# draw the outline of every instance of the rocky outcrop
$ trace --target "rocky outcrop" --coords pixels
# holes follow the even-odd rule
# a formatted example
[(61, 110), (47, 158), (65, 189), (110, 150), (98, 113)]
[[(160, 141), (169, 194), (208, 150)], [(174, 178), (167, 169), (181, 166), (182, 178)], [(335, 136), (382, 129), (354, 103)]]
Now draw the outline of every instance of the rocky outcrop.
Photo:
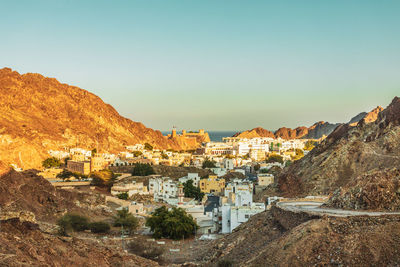
[(377, 117), (378, 119), (378, 115), (383, 109), (382, 107), (378, 106), (378, 107), (367, 113), (368, 112), (363, 112), (352, 118), (348, 123), (351, 126), (356, 126), (359, 122), (363, 120), (364, 123), (370, 123), (376, 121)]
[(273, 132), (267, 130), (260, 127), (257, 127), (257, 128), (239, 133), (236, 133), (233, 137), (249, 138), (264, 137), (275, 138), (275, 136)]
[(62, 149), (76, 146), (91, 149), (98, 145), (101, 151), (116, 152), (128, 145), (139, 143), (149, 143), (157, 148), (169, 148), (177, 150), (194, 149), (191, 145), (175, 142), (164, 137), (160, 131), (155, 131), (146, 127), (141, 123), (132, 121), (119, 115), (112, 106), (105, 103), (97, 96), (85, 90), (59, 82), (53, 78), (48, 78), (38, 74), (28, 73), (22, 75), (8, 68), (2, 68), (0, 73), (0, 160), (7, 164), (14, 163), (25, 169), (41, 167), (41, 161), (48, 156), (47, 151), (51, 149)]
[(307, 135), (309, 130), (308, 129), (307, 127), (298, 127), (294, 129), (286, 128), (287, 127), (283, 127), (281, 128), (280, 128), (274, 133), (276, 138), (280, 138), (288, 140), (289, 139), (298, 139), (303, 137)]
[(400, 169), (393, 169), (391, 170), (383, 170), (373, 171), (360, 176), (352, 180), (342, 188), (335, 190), (325, 206), (330, 207), (343, 209), (356, 210), (392, 211), (396, 211), (400, 210)]
[(32, 213), (35, 219), (39, 221), (53, 222), (66, 212), (75, 212), (84, 214), (101, 216), (103, 213), (102, 206), (105, 202), (102, 196), (95, 194), (73, 192), (55, 188), (46, 180), (40, 176), (37, 176), (35, 171), (17, 172), (12, 170), (0, 177), (0, 204), (2, 216), (7, 216), (2, 219), (7, 219), (16, 217), (21, 218), (29, 218)]
[(353, 127), (348, 124), (343, 124), (338, 127), (319, 145), (303, 158), (297, 161), (288, 168), (283, 171), (281, 175), (277, 177), (279, 187), (283, 195), (290, 196), (328, 194), (336, 190), (337, 188), (346, 186), (349, 182), (369, 171), (383, 169), (398, 167), (400, 163), (400, 99), (396, 97), (386, 109), (378, 113), (377, 119), (370, 123), (370, 117), (361, 120), (357, 125)]

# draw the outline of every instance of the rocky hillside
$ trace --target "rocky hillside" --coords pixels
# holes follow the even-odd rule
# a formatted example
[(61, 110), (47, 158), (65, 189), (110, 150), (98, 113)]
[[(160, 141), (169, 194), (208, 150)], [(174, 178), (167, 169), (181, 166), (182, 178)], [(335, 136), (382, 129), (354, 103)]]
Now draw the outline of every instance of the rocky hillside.
[(94, 266), (159, 266), (155, 262), (133, 255), (129, 255), (122, 251), (119, 240), (115, 240), (116, 244), (109, 244), (104, 240), (100, 240), (92, 235), (87, 238), (73, 237), (62, 237), (57, 235), (56, 220), (67, 212), (81, 214), (89, 217), (93, 220), (108, 220), (114, 215), (106, 205), (104, 195), (88, 192), (69, 191), (55, 188), (46, 180), (40, 176), (37, 176), (35, 171), (16, 172), (10, 169), (6, 174), (0, 175), (0, 266)]
[(398, 167), (400, 163), (400, 98), (396, 97), (388, 107), (377, 115), (375, 121), (373, 120), (374, 116), (368, 116), (362, 119), (356, 126), (352, 127), (347, 123), (338, 127), (318, 146), (303, 158), (293, 164), (278, 177), (278, 186), (283, 195), (289, 196), (325, 194), (331, 193), (340, 187), (344, 187), (359, 176), (367, 172), (374, 170), (383, 170), (389, 168)]
[(400, 217), (396, 216), (380, 217), (353, 217), (343, 218), (310, 216), (304, 213), (295, 213), (281, 210), (274, 207), (271, 210), (252, 216), (249, 221), (239, 226), (233, 233), (215, 241), (211, 244), (209, 250), (198, 256), (206, 262), (205, 266), (217, 266), (224, 261), (236, 266), (350, 266), (397, 266), (400, 262), (400, 257), (397, 252), (400, 248), (399, 242), (400, 230)]
[(342, 188), (337, 189), (326, 204), (327, 207), (356, 210), (360, 209), (363, 210), (388, 211), (396, 211), (400, 210), (400, 169), (393, 169), (391, 170), (383, 170), (373, 171), (357, 177)]
[(16, 267), (23, 266), (105, 266), (141, 266), (145, 267), (160, 266), (155, 262), (151, 261), (132, 254), (125, 253), (121, 250), (111, 248), (102, 244), (103, 241), (97, 239), (89, 240), (77, 238), (56, 236), (42, 231), (35, 223), (24, 221), (15, 218), (1, 221), (0, 242), (0, 266)]
[(38, 74), (28, 73), (22, 75), (8, 68), (2, 68), (0, 74), (0, 159), (7, 164), (14, 163), (25, 169), (40, 167), (42, 159), (48, 156), (47, 151), (51, 149), (59, 149), (77, 146), (90, 149), (98, 144), (102, 151), (115, 152), (127, 145), (147, 142), (158, 148), (172, 148), (177, 150), (194, 149), (165, 138), (160, 132), (145, 127), (142, 123), (132, 121), (119, 115), (113, 107), (105, 103), (97, 96), (85, 90), (59, 82), (53, 78), (48, 78)]
[(35, 220), (49, 222), (53, 222), (66, 212), (75, 212), (89, 214), (94, 217), (98, 216), (102, 217), (105, 202), (104, 197), (97, 194), (81, 193), (57, 189), (41, 176), (37, 176), (35, 171), (18, 172), (11, 170), (0, 177), (0, 204), (2, 216), (13, 217), (10, 215), (22, 212), (34, 214)]

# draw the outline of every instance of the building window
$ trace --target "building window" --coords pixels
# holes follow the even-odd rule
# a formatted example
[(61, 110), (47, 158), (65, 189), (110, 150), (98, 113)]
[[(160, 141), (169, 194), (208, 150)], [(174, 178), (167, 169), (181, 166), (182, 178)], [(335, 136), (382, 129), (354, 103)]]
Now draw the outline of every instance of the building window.
[(251, 216), (247, 214), (245, 216), (246, 220), (247, 219)]

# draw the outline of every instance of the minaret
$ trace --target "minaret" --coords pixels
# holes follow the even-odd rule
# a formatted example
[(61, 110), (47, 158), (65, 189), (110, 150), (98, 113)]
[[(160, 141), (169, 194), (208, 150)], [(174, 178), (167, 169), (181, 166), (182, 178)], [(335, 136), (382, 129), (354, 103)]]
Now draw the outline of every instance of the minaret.
[(184, 203), (184, 194), (183, 189), (184, 187), (182, 183), (179, 183), (178, 188), (178, 205), (183, 205)]

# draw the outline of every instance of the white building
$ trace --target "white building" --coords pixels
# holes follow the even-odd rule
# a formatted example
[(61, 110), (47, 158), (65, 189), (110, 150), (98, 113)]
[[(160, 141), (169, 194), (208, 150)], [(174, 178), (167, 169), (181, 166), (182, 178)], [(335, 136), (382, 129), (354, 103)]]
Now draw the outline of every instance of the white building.
[(200, 177), (198, 174), (199, 173), (188, 173), (188, 175), (183, 177), (179, 178), (179, 182), (183, 184), (184, 183), (188, 181), (188, 180), (192, 180), (193, 181), (193, 185), (196, 187), (200, 186), (199, 185)]
[(265, 203), (254, 203), (250, 206), (241, 206), (239, 207), (226, 204), (221, 207), (222, 222), (221, 225), (221, 233), (225, 234), (230, 233), (237, 227), (242, 223), (247, 222), (250, 217), (261, 212), (265, 211)]
[(131, 196), (136, 194), (143, 195), (148, 195), (149, 193), (147, 189), (148, 188), (144, 186), (142, 182), (137, 183), (136, 181), (132, 181), (131, 183), (125, 183), (127, 184), (121, 183), (117, 184), (112, 187), (111, 188), (111, 194), (115, 196), (116, 195), (123, 193), (128, 193), (128, 196), (131, 197)]
[(156, 201), (163, 201), (169, 203), (177, 203), (177, 196), (178, 190), (177, 183), (170, 178), (168, 177), (159, 178), (161, 177), (157, 177), (155, 178), (150, 178), (149, 181), (149, 194), (153, 194), (155, 202)]
[(224, 191), (224, 196), (228, 198), (228, 203), (235, 206), (250, 206), (253, 202), (253, 184), (250, 182), (243, 181), (238, 179), (234, 179), (232, 182), (227, 184)]
[(232, 159), (224, 158), (223, 161), (223, 167), (228, 170), (230, 170), (234, 169), (235, 165), (234, 167), (234, 160)]
[(224, 155), (233, 154), (233, 146), (223, 142), (210, 142), (205, 145), (205, 154), (208, 155), (215, 155), (219, 156)]

